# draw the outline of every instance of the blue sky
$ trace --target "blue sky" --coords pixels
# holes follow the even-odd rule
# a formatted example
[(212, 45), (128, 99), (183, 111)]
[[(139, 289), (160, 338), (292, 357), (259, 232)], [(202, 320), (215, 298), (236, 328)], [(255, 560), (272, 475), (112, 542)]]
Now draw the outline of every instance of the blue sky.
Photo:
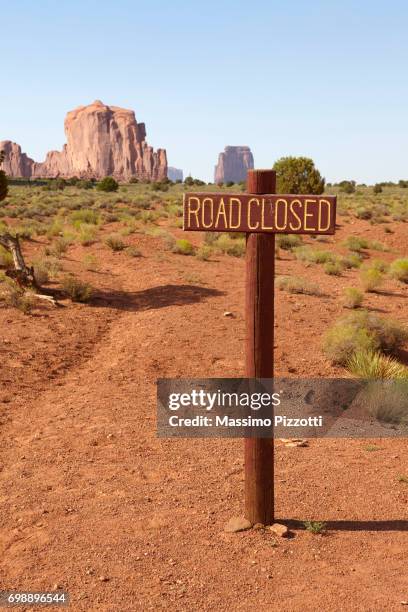
[(65, 141), (62, 124), (67, 111), (94, 100), (134, 109), (138, 120), (146, 123), (148, 144), (167, 149), (169, 164), (181, 168), (186, 172), (210, 181), (219, 152), (227, 145), (250, 145), (258, 168), (269, 167), (282, 155), (310, 155), (329, 182), (348, 178), (363, 182), (408, 178), (408, 38), (407, 34), (408, 4), (405, 0), (349, 0), (213, 1), (139, 1), (117, 0), (113, 3), (102, 0), (18, 0), (14, 2), (0, 1), (2, 86), (0, 100), (0, 139), (12, 139), (39, 162), (49, 149), (60, 149)]

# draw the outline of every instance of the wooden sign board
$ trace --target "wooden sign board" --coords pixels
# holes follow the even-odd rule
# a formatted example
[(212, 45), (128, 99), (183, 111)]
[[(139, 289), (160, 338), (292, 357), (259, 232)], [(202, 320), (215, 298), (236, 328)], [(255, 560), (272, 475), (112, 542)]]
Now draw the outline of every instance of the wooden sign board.
[(336, 196), (296, 195), (278, 195), (272, 194), (258, 195), (252, 194), (196, 193), (184, 194), (184, 220), (183, 229), (189, 231), (241, 232), (252, 233), (318, 234), (334, 234), (335, 230), (336, 202)]

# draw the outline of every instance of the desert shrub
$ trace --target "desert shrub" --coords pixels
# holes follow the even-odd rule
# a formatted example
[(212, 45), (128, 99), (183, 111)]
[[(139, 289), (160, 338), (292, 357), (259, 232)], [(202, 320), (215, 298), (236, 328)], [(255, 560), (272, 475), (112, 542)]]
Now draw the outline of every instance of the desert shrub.
[(280, 276), (276, 278), (275, 284), (277, 288), (281, 290), (285, 290), (293, 294), (298, 294), (313, 295), (317, 296), (321, 295), (321, 291), (317, 285), (306, 280), (300, 277), (284, 276)]
[(389, 271), (391, 277), (399, 281), (404, 283), (408, 283), (408, 258), (404, 258), (402, 259), (398, 259), (393, 261), (390, 266)]
[(334, 262), (330, 261), (329, 261), (324, 264), (324, 272), (329, 275), (337, 276), (341, 276), (342, 272), (343, 272), (343, 268), (340, 260)]
[(353, 287), (349, 287), (344, 289), (344, 298), (343, 303), (344, 307), (352, 309), (358, 308), (362, 305), (364, 298), (364, 294), (358, 289)]
[(175, 253), (185, 255), (193, 255), (194, 253), (194, 248), (192, 244), (186, 239), (180, 239), (176, 240), (174, 245), (172, 249), (173, 253)]
[(71, 218), (72, 223), (75, 227), (79, 227), (79, 225), (83, 223), (97, 225), (100, 220), (99, 214), (95, 210), (91, 209), (81, 209), (72, 213)]
[(363, 287), (366, 292), (374, 292), (382, 285), (384, 281), (384, 277), (383, 273), (379, 270), (375, 268), (368, 268), (361, 270), (360, 274), (361, 282)]
[(325, 334), (323, 345), (323, 350), (326, 356), (330, 359), (333, 364), (342, 365), (346, 364), (351, 355), (358, 351), (376, 350), (378, 346), (373, 336), (364, 328), (358, 328), (346, 322), (340, 324), (338, 323)]
[(246, 247), (244, 238), (233, 238), (227, 234), (220, 234), (215, 243), (216, 248), (221, 252), (227, 254), (231, 256), (240, 257), (244, 256)]
[(313, 249), (309, 246), (301, 246), (293, 249), (296, 259), (305, 262), (311, 263), (324, 264), (328, 262), (336, 262), (336, 257), (332, 252)]
[(382, 193), (383, 190), (381, 184), (378, 183), (374, 185), (373, 189), (373, 193), (376, 194)]
[(346, 193), (349, 194), (355, 193), (356, 187), (356, 182), (354, 181), (348, 180), (344, 180), (339, 183), (339, 188), (340, 192)]
[(77, 180), (76, 187), (79, 189), (83, 189), (88, 190), (93, 189), (94, 185), (93, 181), (81, 179), (83, 180)]
[(4, 248), (4, 247), (0, 246), (0, 266), (6, 269), (6, 270), (15, 268), (14, 267), (13, 258), (11, 253)]
[(357, 253), (353, 253), (351, 254), (341, 258), (341, 262), (344, 269), (358, 268), (361, 266), (362, 262), (363, 261), (362, 256)]
[(67, 251), (69, 246), (71, 243), (70, 239), (63, 237), (59, 237), (48, 247), (46, 249), (46, 254), (54, 256), (60, 258)]
[(104, 178), (97, 184), (97, 190), (105, 192), (116, 192), (119, 186), (118, 182), (112, 177), (108, 176)]
[(19, 310), (24, 314), (28, 314), (31, 312), (33, 305), (33, 300), (32, 295), (23, 291), (16, 283), (7, 278), (5, 281), (5, 290), (0, 294), (0, 298), (4, 303), (6, 305)]
[(131, 257), (141, 257), (142, 255), (141, 251), (135, 247), (131, 246), (127, 248), (126, 249), (126, 254), (130, 256)]
[(357, 218), (367, 220), (372, 219), (373, 215), (373, 210), (370, 208), (364, 206), (360, 206), (355, 209), (355, 214)]
[(204, 244), (197, 249), (196, 254), (197, 259), (201, 260), (202, 261), (207, 261), (210, 259), (212, 252), (213, 252), (211, 247), (209, 246)]
[(369, 241), (364, 238), (356, 236), (349, 236), (343, 243), (343, 245), (353, 252), (360, 252), (365, 249), (369, 249)]
[(137, 184), (139, 181), (137, 177), (136, 176), (132, 176), (129, 181), (130, 184)]
[(281, 234), (277, 236), (277, 246), (284, 250), (292, 250), (292, 249), (300, 246), (303, 242), (302, 237), (297, 235), (291, 234), (285, 235), (287, 234)]
[(46, 236), (50, 239), (54, 238), (53, 237), (61, 235), (63, 230), (63, 224), (61, 219), (57, 218), (56, 218), (48, 228), (46, 232)]
[(373, 240), (375, 241), (370, 241), (369, 244), (368, 248), (372, 249), (373, 250), (380, 251), (384, 252), (389, 250), (387, 246), (380, 242), (381, 241)]
[(4, 171), (0, 169), (0, 202), (4, 200), (7, 196), (8, 194), (8, 180), (6, 175)]
[(36, 262), (35, 262), (33, 268), (34, 266), (34, 276), (37, 283), (40, 286), (48, 282), (49, 278), (49, 270), (46, 264), (40, 260)]
[(376, 258), (371, 261), (370, 267), (371, 269), (375, 269), (381, 272), (381, 273), (385, 273), (389, 270), (389, 265), (384, 261)]
[(78, 239), (82, 246), (88, 246), (94, 243), (97, 239), (97, 235), (98, 231), (96, 226), (91, 224), (82, 223), (79, 227), (78, 232)]
[(379, 421), (389, 423), (408, 425), (408, 379), (403, 375), (394, 380), (373, 380), (359, 393), (359, 405), (369, 414)]
[(123, 241), (120, 236), (113, 234), (106, 238), (105, 243), (109, 248), (116, 252), (123, 251), (126, 247), (125, 243)]
[(91, 298), (93, 293), (93, 289), (89, 284), (78, 279), (70, 275), (66, 275), (62, 282), (62, 288), (63, 290), (73, 302), (88, 302)]
[(204, 244), (212, 246), (216, 243), (219, 237), (219, 235), (215, 232), (204, 232), (203, 235)]
[(408, 368), (404, 366), (395, 359), (389, 356), (384, 355), (378, 351), (358, 351), (350, 357), (345, 366), (352, 374), (361, 378), (372, 379), (370, 378), (381, 379), (389, 379), (406, 378), (408, 381)]
[(408, 330), (398, 322), (391, 319), (387, 319), (366, 311), (360, 311), (339, 319), (325, 335), (323, 341), (323, 350), (333, 363), (344, 365), (356, 351), (396, 351), (408, 338)]
[(89, 271), (98, 271), (99, 269), (99, 264), (97, 258), (92, 254), (86, 254), (83, 258), (82, 262), (85, 269)]
[(43, 188), (45, 190), (55, 190), (53, 191), (60, 190), (60, 191), (64, 190), (67, 185), (67, 182), (62, 178), (57, 178), (49, 181)]
[(322, 194), (324, 190), (325, 182), (317, 168), (316, 168), (312, 159), (304, 157), (284, 157), (276, 161), (273, 168), (276, 172), (277, 182), (277, 192), (289, 194)]

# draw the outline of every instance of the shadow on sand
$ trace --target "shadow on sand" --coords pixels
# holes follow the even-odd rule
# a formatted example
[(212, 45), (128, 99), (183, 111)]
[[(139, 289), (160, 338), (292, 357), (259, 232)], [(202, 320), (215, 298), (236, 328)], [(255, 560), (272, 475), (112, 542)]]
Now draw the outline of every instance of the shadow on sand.
[(209, 288), (193, 285), (178, 285), (168, 284), (147, 289), (137, 292), (116, 291), (112, 290), (106, 291), (96, 291), (89, 305), (93, 307), (109, 307), (127, 311), (140, 311), (153, 309), (157, 309), (170, 306), (181, 306), (200, 302), (207, 298), (225, 295), (224, 292)]
[[(337, 520), (331, 521), (324, 521), (328, 531), (374, 531), (378, 532), (387, 531), (408, 531), (408, 520), (382, 520), (374, 521), (346, 520)], [(296, 530), (305, 530), (304, 522), (299, 520), (291, 520), (279, 519), (279, 522), (284, 524), (289, 528)]]

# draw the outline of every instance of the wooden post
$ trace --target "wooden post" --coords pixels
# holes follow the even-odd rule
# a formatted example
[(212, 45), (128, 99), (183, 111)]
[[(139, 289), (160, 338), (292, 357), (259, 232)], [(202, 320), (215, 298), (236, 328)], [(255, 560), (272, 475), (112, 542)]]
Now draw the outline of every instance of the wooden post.
[[(274, 285), (275, 263), (275, 235), (263, 233), (248, 233), (246, 243), (246, 378), (272, 378), (274, 374)], [(274, 442), (273, 438), (245, 438), (245, 517), (253, 523), (271, 524), (274, 520)], [(249, 170), (247, 177), (247, 192), (253, 194), (272, 194), (276, 192), (276, 173), (272, 170)]]

